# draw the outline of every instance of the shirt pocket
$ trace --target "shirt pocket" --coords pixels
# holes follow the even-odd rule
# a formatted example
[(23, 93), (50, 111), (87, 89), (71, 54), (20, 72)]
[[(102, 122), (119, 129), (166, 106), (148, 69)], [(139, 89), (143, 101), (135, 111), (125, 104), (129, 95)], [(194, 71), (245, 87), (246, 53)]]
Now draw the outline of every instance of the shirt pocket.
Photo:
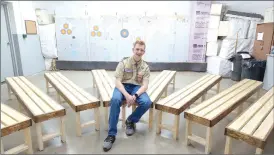
[(128, 80), (132, 78), (133, 76), (133, 69), (129, 68), (125, 68), (124, 70), (123, 77), (124, 80)]

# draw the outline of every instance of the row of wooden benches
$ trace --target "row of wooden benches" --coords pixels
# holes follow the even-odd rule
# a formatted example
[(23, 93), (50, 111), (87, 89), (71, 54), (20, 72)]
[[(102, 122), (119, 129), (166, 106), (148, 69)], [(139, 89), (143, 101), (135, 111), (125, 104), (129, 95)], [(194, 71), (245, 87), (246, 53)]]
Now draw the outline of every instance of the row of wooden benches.
[[(154, 106), (158, 111), (157, 133), (160, 133), (161, 128), (168, 129), (174, 132), (174, 138), (178, 139), (179, 115), (198, 99), (202, 97), (203, 100), (205, 93), (215, 85), (217, 85), (217, 93), (219, 92), (221, 77), (214, 75), (207, 75), (184, 88), (168, 96), (167, 95), (167, 88), (169, 84), (173, 84), (173, 89), (175, 86), (175, 78), (176, 72), (164, 70), (154, 80), (150, 82), (148, 91), (147, 92), (153, 102), (152, 106), (149, 111), (149, 129), (152, 130), (153, 114)], [(97, 131), (100, 127), (99, 120), (99, 113), (100, 101), (104, 107), (108, 107), (112, 94), (114, 88), (114, 84), (108, 75), (105, 70), (92, 70), (94, 82), (94, 86), (96, 86), (98, 91), (98, 98), (94, 97), (82, 89), (58, 72), (49, 73), (45, 73), (47, 92), (51, 86), (57, 91), (58, 101), (60, 104), (62, 102), (60, 96), (69, 104), (76, 113), (77, 135), (81, 136), (81, 128), (95, 124)], [(234, 109), (259, 89), (262, 83), (252, 80), (244, 80), (195, 107), (185, 112), (185, 117), (187, 121), (187, 142), (190, 140), (197, 141), (206, 145), (206, 152), (209, 153), (210, 151), (211, 128)], [(13, 77), (5, 79), (8, 85), (9, 93), (13, 92), (29, 114), (35, 123), (38, 137), (39, 150), (43, 150), (43, 142), (55, 137), (61, 135), (61, 140), (65, 143), (64, 117), (66, 113), (64, 108), (49, 97), (23, 77)], [(41, 127), (41, 122), (54, 118), (61, 118), (60, 132), (48, 135), (42, 136)], [(191, 122), (196, 122), (208, 126), (207, 137), (206, 141), (197, 136), (191, 134)], [(18, 130), (13, 127), (14, 123), (9, 120), (17, 120), (10, 115), (7, 120), (1, 120), (1, 127), (2, 137)], [(95, 109), (95, 120), (81, 124), (80, 121), (80, 110)], [(162, 112), (167, 112), (175, 115), (175, 122), (174, 128), (169, 128), (162, 124)], [(125, 117), (125, 103), (122, 106), (122, 120), (124, 125)], [(106, 126), (108, 123), (108, 108), (106, 108), (105, 116)], [(160, 99), (164, 92), (167, 97), (161, 100)], [(227, 143), (230, 144), (230, 139), (228, 138)], [(272, 126), (269, 130), (273, 129), (273, 122)], [(4, 130), (7, 134), (2, 134)], [(137, 107), (134, 105), (133, 110)], [(2, 107), (1, 109), (1, 117), (2, 115)], [(20, 150), (26, 150), (26, 146), (25, 148)], [(267, 137), (269, 135), (263, 135)]]

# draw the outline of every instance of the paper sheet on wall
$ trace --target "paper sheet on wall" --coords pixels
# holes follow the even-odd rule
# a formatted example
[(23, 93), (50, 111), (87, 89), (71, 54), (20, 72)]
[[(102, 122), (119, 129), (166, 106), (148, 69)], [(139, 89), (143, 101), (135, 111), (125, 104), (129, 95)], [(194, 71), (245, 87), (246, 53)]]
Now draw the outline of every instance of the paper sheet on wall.
[(257, 36), (257, 40), (263, 40), (263, 34), (265, 33), (261, 32), (263, 33), (258, 33)]

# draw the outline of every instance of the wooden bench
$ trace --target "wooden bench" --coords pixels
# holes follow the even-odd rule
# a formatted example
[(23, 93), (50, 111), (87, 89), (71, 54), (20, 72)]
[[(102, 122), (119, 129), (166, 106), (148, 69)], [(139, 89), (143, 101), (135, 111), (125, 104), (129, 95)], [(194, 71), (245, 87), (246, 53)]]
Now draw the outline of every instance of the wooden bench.
[[(149, 96), (153, 104), (152, 104), (150, 109), (149, 110), (149, 121), (147, 122), (143, 120), (139, 120), (141, 121), (139, 122), (148, 123), (150, 131), (152, 129), (153, 115), (153, 110), (155, 102), (159, 100), (163, 93), (166, 92), (165, 94), (167, 94), (167, 88), (169, 84), (173, 84), (173, 88), (175, 88), (175, 81), (176, 71), (163, 70), (153, 81), (149, 82), (147, 93)], [(110, 102), (115, 86), (114, 81), (110, 79), (110, 78), (105, 70), (92, 70), (93, 80), (93, 85), (97, 87), (98, 93), (103, 103), (104, 108), (105, 107), (109, 107)], [(124, 101), (122, 105), (122, 125), (124, 126), (126, 118), (126, 112), (125, 110), (126, 106), (126, 102)], [(108, 108), (105, 108), (105, 119), (106, 127), (108, 124)], [(136, 109), (137, 104), (132, 105), (132, 110)], [(173, 81), (172, 83), (170, 82)]]
[[(213, 87), (215, 85), (217, 86), (216, 93), (219, 93), (220, 82), (222, 78), (221, 76), (217, 75), (212, 75), (208, 74), (188, 85), (184, 88), (180, 90), (175, 92), (164, 99), (158, 101), (155, 105), (155, 109), (157, 109), (158, 110), (157, 115), (158, 119), (157, 124), (157, 129), (156, 133), (160, 135), (161, 129), (164, 129), (169, 130), (173, 132), (173, 137), (174, 139), (178, 139), (179, 132), (179, 122), (180, 114), (186, 109), (190, 107), (195, 101), (201, 97), (202, 97), (202, 102), (205, 98), (205, 95), (207, 91)], [(165, 112), (170, 113), (175, 115), (175, 119), (173, 127), (169, 127), (166, 125), (162, 124), (162, 112)]]
[[(47, 141), (55, 137), (60, 136), (61, 136), (61, 141), (64, 142), (66, 141), (65, 132), (64, 116), (66, 115), (66, 110), (47, 95), (31, 83), (24, 77), (22, 76), (18, 76), (20, 77), (10, 77), (6, 78), (6, 82), (8, 87), (8, 93), (10, 98), (11, 91), (10, 93), (11, 90), (15, 95), (20, 103), (19, 104), (19, 109), (23, 109), (20, 107), (23, 107), (30, 116), (35, 123), (36, 127), (37, 135), (38, 140), (39, 150), (43, 150), (44, 148), (43, 142)], [(48, 120), (52, 119), (55, 118), (61, 118), (60, 132), (55, 133), (42, 136), (42, 127), (41, 123)]]
[[(212, 127), (215, 125), (232, 111), (237, 107), (240, 106), (239, 109), (242, 109), (243, 103), (247, 99), (260, 89), (262, 82), (257, 81), (253, 80), (245, 79), (225, 90), (205, 101), (195, 107), (185, 111), (184, 116), (186, 120), (186, 136), (185, 134), (186, 142), (187, 146), (190, 140), (194, 141), (203, 145), (205, 145), (205, 153), (211, 153), (211, 141)], [(192, 122), (198, 123), (207, 127), (206, 135), (206, 139), (204, 139), (193, 134), (192, 135), (191, 126)]]
[[(74, 83), (60, 73), (58, 72), (52, 72), (50, 73), (45, 73), (44, 76), (46, 80), (46, 85), (48, 90), (49, 88), (49, 84), (53, 86), (55, 89), (57, 93), (58, 98), (58, 102), (62, 103), (61, 100), (60, 95), (67, 102), (76, 113), (76, 126), (77, 136), (81, 136), (82, 132), (82, 128), (84, 128), (91, 125), (95, 125), (95, 130), (99, 131), (100, 129), (100, 118), (99, 112), (100, 102), (99, 100), (88, 93), (83, 89), (74, 84)], [(85, 123), (81, 124), (80, 116), (80, 112), (89, 109), (94, 109), (95, 119), (96, 120), (89, 121)]]
[(1, 154), (16, 154), (27, 150), (28, 155), (33, 153), (31, 135), (30, 128), (32, 125), (32, 123), (31, 118), (28, 117), (6, 105), (1, 102), (1, 137), (3, 137), (11, 134), (17, 131), (24, 130), (24, 137), (25, 143), (13, 148), (6, 151), (4, 151), (4, 147), (1, 138)]
[(251, 106), (243, 113), (229, 125), (225, 128), (226, 142), (225, 150), (224, 154), (231, 154), (231, 138), (234, 138), (238, 140), (244, 141), (247, 143), (256, 147), (256, 154), (260, 154), (262, 153), (268, 137), (273, 128), (274, 122), (274, 100), (273, 102), (274, 94), (274, 88), (273, 86), (270, 90), (255, 103)]

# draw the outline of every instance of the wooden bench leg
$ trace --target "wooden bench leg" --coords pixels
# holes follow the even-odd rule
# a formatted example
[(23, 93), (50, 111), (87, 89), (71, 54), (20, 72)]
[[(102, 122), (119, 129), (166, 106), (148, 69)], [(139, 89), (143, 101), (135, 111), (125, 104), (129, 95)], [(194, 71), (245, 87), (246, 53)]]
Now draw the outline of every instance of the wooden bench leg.
[(150, 108), (149, 111), (149, 131), (152, 131), (153, 119), (153, 108)]
[(218, 82), (217, 87), (216, 93), (218, 94), (220, 91), (220, 82)]
[(42, 140), (43, 135), (42, 137), (42, 132), (41, 123), (36, 123), (36, 129), (38, 141), (38, 146), (40, 151), (44, 150), (43, 139)]
[(100, 117), (99, 108), (95, 108), (94, 110), (95, 116), (95, 124), (96, 122), (95, 126), (95, 130), (98, 131), (100, 130)]
[(136, 105), (134, 103), (132, 106), (132, 111), (133, 113), (136, 109)]
[(211, 127), (207, 127), (206, 138), (206, 147), (205, 145), (206, 149), (205, 147), (205, 153), (208, 154), (211, 152), (212, 138), (212, 128)]
[(8, 94), (8, 98), (10, 101), (11, 97), (11, 93), (12, 95), (11, 89), (9, 85), (10, 84), (7, 84)]
[(191, 136), (192, 134), (192, 126), (190, 125), (192, 125), (190, 120), (186, 119), (185, 118), (186, 122), (186, 130), (185, 139), (186, 145), (189, 145), (190, 143), (188, 136)]
[(66, 137), (65, 124), (65, 118), (63, 115), (60, 119), (60, 130), (61, 136), (61, 140), (64, 144), (66, 141)]
[(202, 97), (201, 99), (202, 103), (206, 98), (206, 92), (205, 92)]
[(31, 137), (30, 127), (29, 127), (25, 129), (24, 130), (24, 135), (25, 143), (28, 147), (28, 149), (27, 153), (29, 154), (33, 154), (32, 142)]
[(1, 138), (1, 154), (4, 154), (4, 148), (3, 143)]
[(173, 137), (176, 141), (178, 139), (179, 131), (179, 125), (180, 115), (175, 115), (174, 128), (173, 135)]
[(58, 103), (62, 104), (61, 98), (58, 92), (56, 92), (57, 98)]
[(227, 136), (226, 137), (226, 141), (224, 154), (231, 154), (231, 137)]
[(261, 90), (260, 89), (257, 91), (256, 98), (257, 99), (261, 98), (260, 97), (260, 94)]
[(162, 111), (158, 110), (157, 112), (158, 120), (157, 118), (157, 123), (156, 128), (157, 126), (156, 133), (156, 134), (160, 134), (161, 132), (162, 116)]
[(175, 90), (175, 77), (174, 75), (173, 84), (173, 90)]
[(47, 95), (49, 92), (49, 84), (47, 79), (46, 81), (46, 85)]
[(124, 128), (125, 127), (126, 117), (126, 105), (122, 105), (122, 127)]
[(81, 136), (82, 135), (81, 130), (81, 123), (80, 116), (80, 112), (76, 112), (76, 128), (77, 136)]
[(108, 107), (103, 108), (105, 109), (105, 129), (108, 130)]
[(243, 104), (240, 104), (238, 108), (237, 114), (238, 116), (242, 113), (243, 109)]
[(263, 150), (260, 148), (256, 148), (256, 154), (262, 154)]

